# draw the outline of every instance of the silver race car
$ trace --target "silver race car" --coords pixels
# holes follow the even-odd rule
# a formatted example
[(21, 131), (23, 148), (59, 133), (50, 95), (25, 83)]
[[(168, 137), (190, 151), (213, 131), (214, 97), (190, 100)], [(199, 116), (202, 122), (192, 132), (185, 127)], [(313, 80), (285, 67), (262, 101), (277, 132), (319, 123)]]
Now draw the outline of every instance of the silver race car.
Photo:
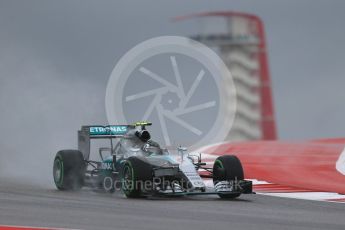
[[(83, 126), (78, 132), (78, 150), (62, 150), (57, 153), (54, 161), (53, 174), (56, 187), (61, 190), (75, 190), (85, 186), (102, 189), (108, 192), (113, 192), (119, 189), (129, 198), (148, 196), (176, 196), (210, 194), (216, 194), (223, 198), (235, 198), (244, 193), (248, 194), (253, 193), (251, 181), (244, 180), (244, 174), (240, 160), (235, 155), (225, 155), (217, 158), (212, 167), (207, 167), (206, 163), (202, 162), (201, 154), (194, 155), (189, 153), (186, 148), (179, 147), (175, 150), (170, 150), (163, 148), (156, 142), (152, 140), (149, 131), (145, 128), (152, 124), (148, 122), (138, 122), (132, 125), (87, 126)], [(91, 139), (108, 139), (110, 144), (108, 147), (102, 147), (98, 149), (100, 161), (90, 160)], [(214, 187), (207, 187), (202, 178), (212, 178)]]

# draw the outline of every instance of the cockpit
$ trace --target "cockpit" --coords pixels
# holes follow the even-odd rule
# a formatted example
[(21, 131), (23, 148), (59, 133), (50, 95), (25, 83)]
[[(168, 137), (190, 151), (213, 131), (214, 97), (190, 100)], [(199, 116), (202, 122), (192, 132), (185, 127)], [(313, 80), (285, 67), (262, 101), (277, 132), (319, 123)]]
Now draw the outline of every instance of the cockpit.
[(114, 152), (116, 152), (118, 156), (118, 157), (122, 157), (127, 158), (131, 156), (138, 156), (143, 155), (141, 156), (161, 155), (165, 154), (167, 150), (162, 149), (158, 143), (150, 139), (150, 135), (148, 131), (144, 130), (140, 132), (136, 131), (133, 136), (133, 134), (128, 135), (127, 137), (123, 137), (118, 143), (115, 147)]
[(152, 144), (152, 141), (148, 141), (147, 143), (143, 145), (142, 149), (145, 154), (148, 155), (163, 155), (163, 151), (158, 144), (156, 145)]

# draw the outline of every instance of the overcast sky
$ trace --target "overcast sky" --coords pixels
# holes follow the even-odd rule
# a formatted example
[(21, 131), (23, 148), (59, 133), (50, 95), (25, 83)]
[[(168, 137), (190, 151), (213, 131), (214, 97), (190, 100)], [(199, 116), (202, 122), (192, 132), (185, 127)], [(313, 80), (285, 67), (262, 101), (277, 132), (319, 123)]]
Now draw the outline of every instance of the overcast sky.
[[(106, 123), (104, 100), (106, 83), (117, 61), (133, 46), (149, 38), (165, 35), (189, 35), (194, 29), (186, 22), (173, 23), (171, 19), (176, 16), (199, 12), (223, 10), (241, 11), (255, 14), (262, 18), (265, 25), (276, 115), (279, 135), (281, 139), (304, 139), (345, 136), (345, 108), (343, 102), (345, 95), (345, 28), (345, 0), (273, 0), (219, 1), (163, 0), (89, 1), (7, 0), (0, 0), (0, 128), (0, 143), (3, 152), (34, 151), (49, 152), (49, 156), (63, 145), (67, 147), (76, 147), (76, 130), (83, 124)], [(31, 162), (32, 166), (36, 166), (40, 163)], [(0, 165), (6, 161), (2, 160)]]

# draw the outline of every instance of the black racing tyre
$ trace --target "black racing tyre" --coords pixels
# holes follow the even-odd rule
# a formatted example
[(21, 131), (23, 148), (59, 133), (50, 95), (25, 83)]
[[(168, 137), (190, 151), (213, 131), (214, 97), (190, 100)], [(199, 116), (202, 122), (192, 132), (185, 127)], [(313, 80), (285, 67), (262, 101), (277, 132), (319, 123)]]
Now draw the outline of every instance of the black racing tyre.
[(56, 155), (54, 160), (53, 173), (54, 180), (56, 187), (60, 190), (77, 190), (81, 189), (84, 183), (84, 178), (86, 166), (83, 156), (81, 152), (77, 150), (60, 150)]
[(152, 166), (143, 158), (135, 157), (129, 157), (123, 164), (121, 172), (121, 182), (122, 180), (121, 186), (122, 190), (127, 198), (136, 198), (141, 197), (144, 190), (145, 185), (148, 181), (153, 182), (152, 170)]
[[(216, 184), (220, 181), (239, 180), (243, 180), (244, 178), (244, 174), (241, 162), (240, 161), (236, 156), (232, 155), (225, 155), (217, 158), (214, 163), (213, 168), (213, 183)], [(240, 193), (237, 193), (233, 194), (217, 194), (222, 198), (235, 198), (240, 196)]]

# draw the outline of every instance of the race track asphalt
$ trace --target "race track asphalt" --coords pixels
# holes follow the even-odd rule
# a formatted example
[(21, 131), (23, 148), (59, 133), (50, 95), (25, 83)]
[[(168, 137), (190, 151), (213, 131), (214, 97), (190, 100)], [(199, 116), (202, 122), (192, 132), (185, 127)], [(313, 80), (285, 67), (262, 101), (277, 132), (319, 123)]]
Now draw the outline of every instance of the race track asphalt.
[(141, 230), (172, 229), (186, 229), (190, 230), (203, 229), (215, 230), (222, 229), (235, 229), (239, 230), (262, 229), (268, 230), (273, 229), (334, 229), (345, 230), (345, 204), (300, 200), (259, 195), (243, 195), (238, 199), (230, 201), (222, 200), (215, 196), (201, 196), (184, 198), (164, 199), (153, 198), (147, 199), (127, 199), (121, 194), (107, 194), (86, 189), (78, 192), (63, 192), (50, 188), (37, 187), (25, 184), (9, 183), (0, 179), (0, 225), (18, 225), (46, 227), (101, 230), (106, 229), (136, 229)]

